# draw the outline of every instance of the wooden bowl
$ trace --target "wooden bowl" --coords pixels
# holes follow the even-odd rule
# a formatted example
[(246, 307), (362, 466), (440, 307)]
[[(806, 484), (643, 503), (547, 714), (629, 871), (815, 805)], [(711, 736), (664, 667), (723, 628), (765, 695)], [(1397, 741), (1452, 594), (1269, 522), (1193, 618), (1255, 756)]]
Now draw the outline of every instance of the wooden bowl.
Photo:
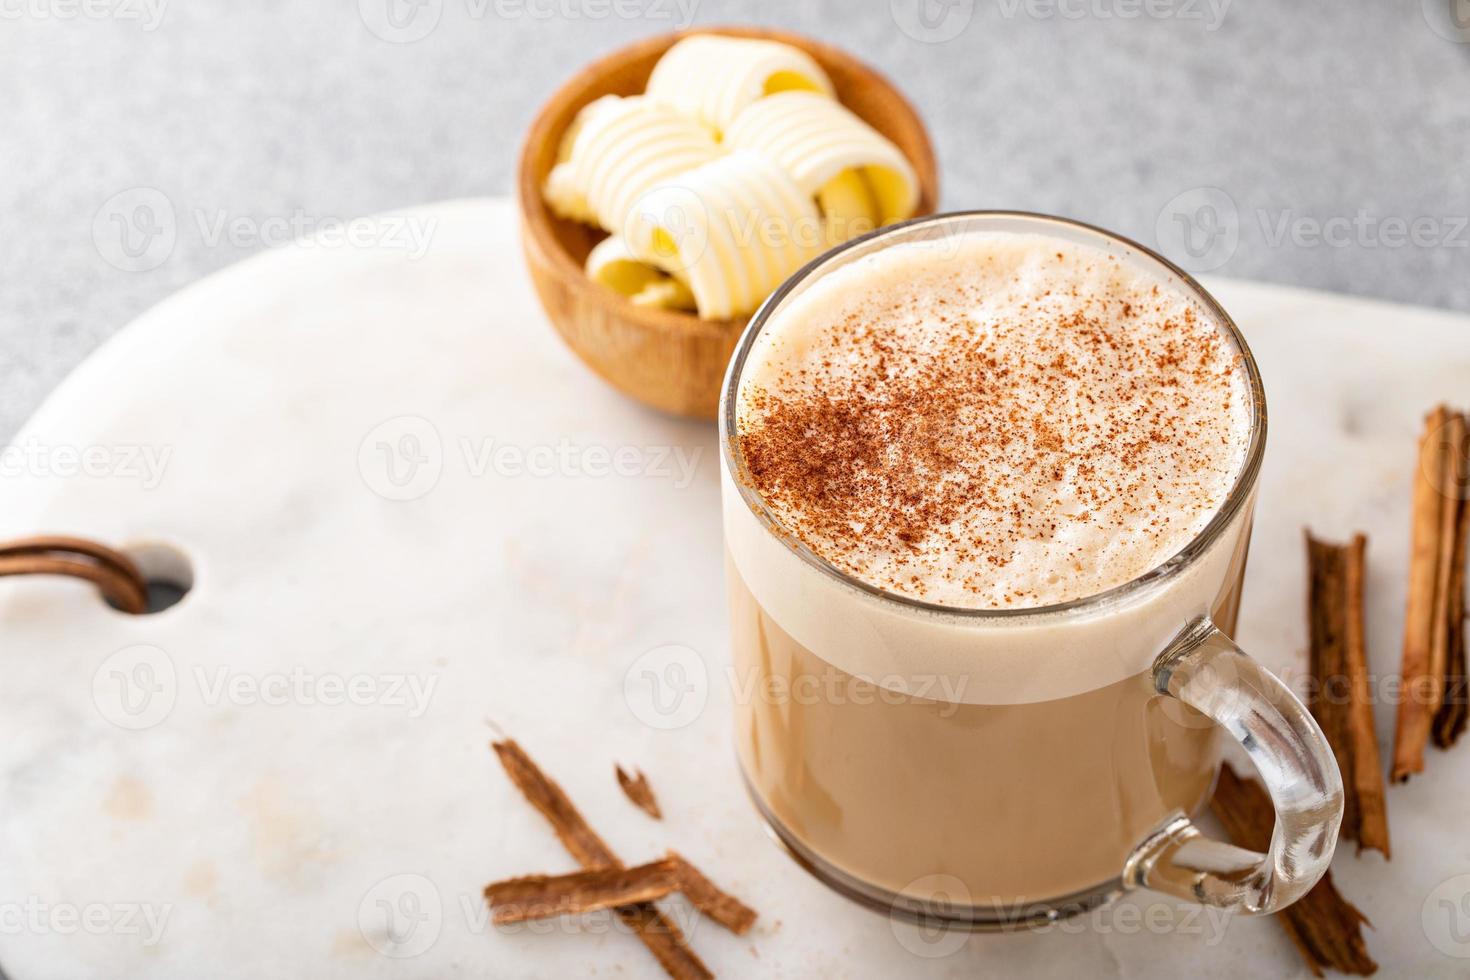
[(702, 28), (645, 39), (623, 48), (587, 66), (556, 91), (535, 117), (521, 150), (517, 180), (523, 250), (538, 296), (551, 322), (574, 352), (612, 386), (651, 406), (678, 415), (714, 419), (726, 364), (747, 320), (703, 320), (693, 314), (640, 307), (614, 291), (591, 281), (583, 272), (587, 253), (606, 233), (553, 215), (542, 196), (542, 186), (555, 160), (561, 137), (581, 107), (601, 96), (642, 94), (654, 65), (667, 49), (685, 35), (714, 33), (780, 41), (808, 52), (831, 77), (839, 101), (895, 143), (912, 163), (921, 188), (916, 216), (933, 213), (938, 199), (937, 165), (926, 131), (915, 110), (889, 81), (844, 51), (792, 33), (756, 28)]

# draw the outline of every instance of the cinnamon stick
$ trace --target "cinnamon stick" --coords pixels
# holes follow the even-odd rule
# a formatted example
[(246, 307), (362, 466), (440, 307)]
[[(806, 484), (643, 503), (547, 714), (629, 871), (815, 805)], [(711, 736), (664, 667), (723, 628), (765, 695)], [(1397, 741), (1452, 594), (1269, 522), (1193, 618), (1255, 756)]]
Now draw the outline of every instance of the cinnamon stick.
[(683, 857), (672, 851), (661, 860), (631, 868), (606, 868), (557, 876), (532, 875), (490, 884), (484, 894), (494, 909), (494, 922), (505, 923), (575, 914), (659, 899), (673, 892), (682, 892), (697, 910), (739, 936), (749, 931), (757, 916), (754, 911), (713, 884)]
[[(622, 868), (622, 863), (586, 822), (560, 787), (542, 772), (514, 740), (505, 738), (491, 745), (510, 779), (548, 821), (567, 850), (585, 869)], [(712, 978), (713, 974), (690, 948), (678, 927), (649, 902), (618, 907), (617, 913), (658, 960), (668, 974), (676, 980), (688, 978)]]
[(1454, 578), (1454, 545), (1457, 534), (1459, 500), (1456, 492), (1459, 448), (1465, 437), (1465, 420), (1458, 412), (1450, 412), (1436, 441), (1443, 459), (1441, 481), (1436, 488), (1439, 494), (1438, 523), (1435, 552), (1434, 589), (1430, 635), (1430, 674), (1434, 684), (1433, 712), (1437, 713), (1443, 702), (1445, 674), (1448, 666), (1449, 609), (1451, 584)]
[(493, 922), (501, 924), (566, 915), (575, 915), (597, 910), (654, 901), (679, 889), (679, 870), (675, 861), (665, 859), (630, 868), (602, 868), (557, 876), (535, 875), (513, 878), (486, 886), (484, 893), (493, 910)]
[[(1275, 916), (1315, 977), (1322, 977), (1326, 968), (1353, 975), (1368, 976), (1377, 971), (1377, 964), (1368, 953), (1362, 931), (1363, 924), (1371, 925), (1361, 911), (1344, 899), (1334, 886), (1329, 870), (1307, 894)], [(1256, 781), (1240, 778), (1229, 765), (1222, 768), (1211, 805), (1230, 838), (1239, 846), (1264, 852), (1269, 846), (1275, 819), (1274, 809), (1266, 791)]]
[(703, 914), (737, 935), (743, 935), (750, 929), (757, 917), (756, 912), (716, 886), (682, 856), (671, 851), (666, 858), (674, 863), (680, 892)]
[(619, 785), (628, 799), (654, 819), (661, 820), (661, 812), (655, 797), (644, 773), (638, 769), (636, 778), (627, 774), (620, 765), (615, 765), (616, 777)]
[(1440, 405), (1430, 414), (1420, 444), (1414, 483), (1408, 599), (1406, 605), (1401, 687), (1391, 778), (1398, 783), (1423, 770), (1423, 751), (1436, 726), (1443, 734), (1442, 746), (1452, 743), (1464, 725), (1463, 692), (1454, 691), (1454, 679), (1464, 675), (1464, 579), (1466, 509), (1463, 490), (1467, 431), (1465, 416)]
[(1449, 545), (1449, 571), (1445, 609), (1445, 679), (1441, 706), (1433, 721), (1433, 736), (1436, 745), (1444, 750), (1454, 744), (1465, 730), (1470, 711), (1470, 693), (1467, 689), (1466, 604), (1466, 559), (1470, 541), (1470, 416), (1463, 415), (1457, 431), (1460, 441), (1458, 446), (1450, 445), (1451, 462), (1447, 471), (1450, 506), (1454, 513), (1452, 538)]
[(1308, 705), (1331, 745), (1343, 777), (1345, 796), (1341, 837), (1357, 841), (1359, 854), (1365, 847), (1379, 850), (1386, 857), (1390, 856), (1385, 791), (1369, 689), (1365, 643), (1364, 592), (1366, 537), (1357, 533), (1347, 546), (1320, 541), (1308, 533), (1310, 667), (1314, 681), (1309, 694)]

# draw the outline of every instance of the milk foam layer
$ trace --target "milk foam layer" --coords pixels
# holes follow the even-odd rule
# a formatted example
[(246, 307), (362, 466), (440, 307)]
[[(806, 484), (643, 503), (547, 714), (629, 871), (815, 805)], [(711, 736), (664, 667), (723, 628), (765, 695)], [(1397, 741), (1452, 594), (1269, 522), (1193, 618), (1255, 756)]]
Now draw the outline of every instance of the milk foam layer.
[(835, 567), (882, 590), (962, 608), (1028, 608), (1094, 595), (1136, 578), (1182, 550), (1218, 511), (1244, 464), (1252, 422), (1251, 396), (1239, 352), (1198, 301), (1176, 286), (1101, 250), (1041, 235), (970, 232), (936, 242), (895, 244), (825, 275), (784, 305), (762, 329), (743, 368), (737, 403), (737, 434), (754, 486), (782, 524)]

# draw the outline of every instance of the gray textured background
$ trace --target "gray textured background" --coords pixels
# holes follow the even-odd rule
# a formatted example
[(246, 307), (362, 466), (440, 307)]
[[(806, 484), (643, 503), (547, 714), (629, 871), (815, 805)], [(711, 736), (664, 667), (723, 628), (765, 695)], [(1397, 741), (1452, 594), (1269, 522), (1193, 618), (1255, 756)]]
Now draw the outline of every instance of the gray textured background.
[[(572, 69), (627, 39), (691, 23), (754, 22), (790, 26), (849, 48), (896, 79), (928, 118), (940, 153), (946, 207), (1009, 207), (1058, 213), (1102, 224), (1217, 272), (1470, 311), (1470, 3), (1465, 0), (933, 0), (300, 0), (0, 0), (0, 439), (8, 438), (62, 376), (108, 335), (179, 287), (267, 246), (287, 221), (308, 226), (424, 201), (509, 192), (515, 147), (536, 106)], [(118, 220), (141, 233), (166, 222), (171, 234), (133, 242), (142, 254), (129, 256)], [(221, 222), (238, 222), (243, 233), (217, 237)]]

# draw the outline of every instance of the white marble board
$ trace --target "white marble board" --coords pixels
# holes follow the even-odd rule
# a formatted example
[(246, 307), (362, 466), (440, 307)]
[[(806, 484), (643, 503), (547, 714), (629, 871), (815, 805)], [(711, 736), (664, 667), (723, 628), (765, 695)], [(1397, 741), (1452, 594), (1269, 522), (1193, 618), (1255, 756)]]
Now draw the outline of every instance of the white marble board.
[[(696, 950), (721, 975), (785, 977), (1306, 975), (1275, 923), (1196, 916), (1166, 899), (1139, 893), (1087, 923), (1038, 935), (933, 937), (890, 923), (823, 890), (766, 840), (738, 783), (731, 752), (714, 429), (645, 411), (601, 384), (561, 346), (541, 316), (521, 265), (511, 204), (483, 199), (422, 208), (390, 220), (421, 221), (431, 245), (421, 257), (391, 247), (290, 246), (200, 281), (139, 319), (66, 380), (15, 441), (26, 460), (0, 480), (0, 538), (48, 530), (175, 547), (191, 561), (197, 585), (180, 605), (155, 617), (125, 617), (77, 582), (30, 580), (0, 583), (0, 963), (11, 977), (400, 977), (659, 976), (647, 951), (602, 919), (501, 933), (487, 927), (479, 890), (492, 878), (574, 869), (547, 827), (504, 778), (488, 749), (490, 720), (520, 740), (564, 786), (622, 858), (637, 862), (675, 846), (763, 914), (753, 934), (738, 939), (705, 922), (692, 928)], [(1263, 661), (1299, 679), (1305, 659), (1302, 527), (1370, 534), (1370, 659), (1377, 676), (1396, 672), (1408, 536), (1409, 483), (1421, 413), (1442, 398), (1470, 404), (1470, 317), (1220, 279), (1209, 284), (1243, 326), (1265, 375), (1272, 425), (1239, 640)], [(1373, 921), (1368, 944), (1388, 975), (1459, 976), (1470, 970), (1470, 781), (1470, 746), (1430, 756), (1426, 775), (1390, 792), (1393, 862), (1343, 849), (1333, 868), (1342, 889)], [(697, 688), (668, 716), (653, 711), (637, 678), (674, 656)], [(644, 768), (667, 816), (656, 824), (623, 800), (612, 776), (614, 760)], [(1379, 706), (1379, 737), (1388, 749), (1392, 706)]]

